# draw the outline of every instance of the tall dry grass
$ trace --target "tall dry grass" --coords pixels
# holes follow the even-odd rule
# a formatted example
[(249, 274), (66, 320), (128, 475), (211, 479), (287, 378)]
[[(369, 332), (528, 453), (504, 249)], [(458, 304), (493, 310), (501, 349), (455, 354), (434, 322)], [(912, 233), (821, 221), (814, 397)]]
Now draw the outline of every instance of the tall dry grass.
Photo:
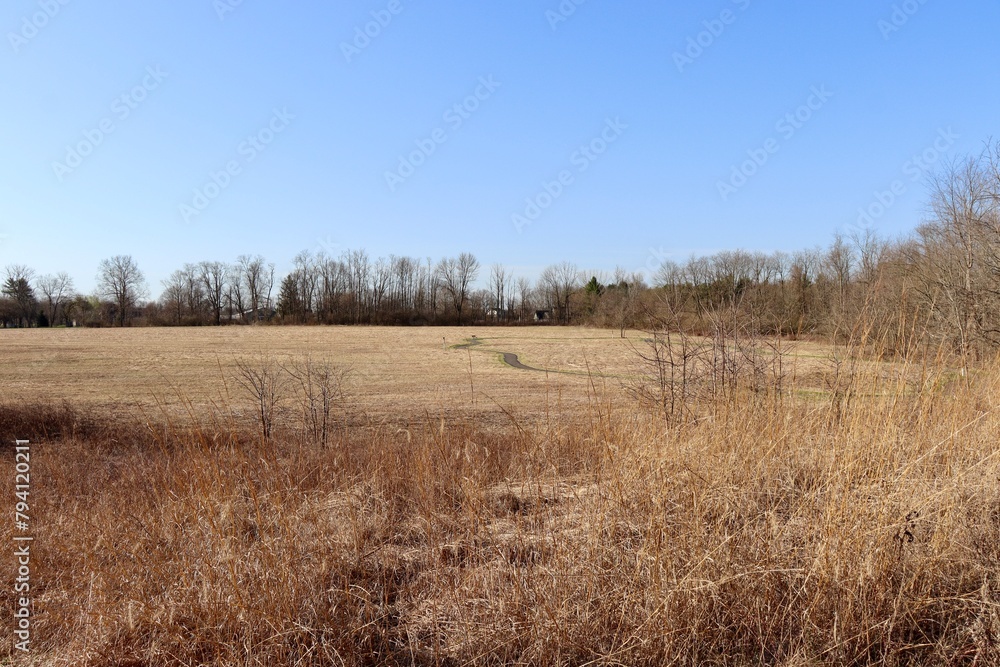
[[(471, 423), (333, 429), (324, 448), (287, 424), (264, 439), (257, 428), (225, 413), (185, 426), (140, 417), (100, 424), (69, 408), (2, 407), (2, 433), (41, 433), (45, 424), (58, 423), (57, 438), (33, 445), (35, 663), (47, 665), (193, 665), (558, 664), (988, 665), (1000, 663), (1000, 374), (995, 366), (961, 383), (942, 371), (856, 374), (831, 397), (739, 392), (698, 407), (700, 417), (675, 425), (607, 393), (595, 395), (588, 415), (486, 431)], [(12, 585), (5, 585), (0, 600), (4, 619), (13, 612)], [(2, 479), (13, 479), (13, 455), (4, 451)], [(24, 665), (5, 640), (0, 657)]]

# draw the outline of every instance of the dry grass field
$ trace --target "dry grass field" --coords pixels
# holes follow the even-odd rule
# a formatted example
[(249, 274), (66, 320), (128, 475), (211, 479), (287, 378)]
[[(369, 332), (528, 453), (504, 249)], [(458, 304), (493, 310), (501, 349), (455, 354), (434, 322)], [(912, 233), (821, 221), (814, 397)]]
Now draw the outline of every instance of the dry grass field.
[[(475, 414), (479, 419), (496, 420), (506, 409), (523, 418), (588, 404), (593, 389), (613, 391), (649, 370), (637, 363), (635, 348), (643, 349), (644, 333), (634, 331), (621, 338), (618, 331), (583, 328), (543, 327), (505, 328), (225, 327), (196, 328), (0, 330), (0, 383), (7, 398), (23, 402), (66, 401), (92, 409), (136, 405), (152, 410), (165, 407), (171, 414), (239, 403), (240, 397), (232, 382), (237, 359), (268, 355), (279, 362), (312, 357), (350, 370), (352, 409), (381, 421)], [(814, 376), (835, 351), (816, 343), (788, 344), (791, 372)], [(515, 370), (503, 362), (502, 352), (515, 353), (522, 364), (551, 373)], [(822, 383), (802, 381), (803, 386), (821, 387)], [(474, 340), (479, 343), (468, 349), (462, 346)]]
[[(993, 364), (963, 379), (941, 363), (844, 363), (845, 351), (799, 342), (789, 351), (789, 381), (778, 390), (735, 384), (723, 394), (686, 396), (683, 418), (666, 419), (658, 406), (638, 402), (626, 386), (648, 371), (615, 331), (551, 328), (372, 329), (298, 328), (0, 332), (2, 475), (13, 494), (15, 437), (31, 437), (32, 653), (26, 657), (12, 648), (15, 560), (5, 557), (0, 660), (16, 665), (730, 665), (996, 665), (1000, 660), (1000, 375)], [(315, 381), (289, 397), (272, 433), (261, 432), (235, 378), (239, 359), (256, 359), (262, 350), (290, 365), (308, 355), (352, 369), (344, 401), (336, 400), (332, 433), (316, 436)], [(549, 373), (519, 370), (502, 363), (503, 351)], [(0, 540), (11, 545), (13, 526), (3, 522)], [(638, 348), (644, 334), (628, 334)]]
[[(499, 412), (497, 405), (530, 412), (563, 399), (574, 402), (586, 396), (587, 379), (579, 375), (519, 372), (505, 365), (493, 349), (517, 353), (524, 362), (559, 371), (586, 371), (588, 361), (596, 372), (616, 372), (632, 366), (627, 345), (615, 332), (550, 328), (496, 329), (452, 328), (275, 327), (231, 328), (172, 329), (0, 331), (0, 379), (8, 396), (22, 400), (63, 400), (96, 406), (138, 402), (146, 406), (192, 403), (198, 409), (233, 402), (231, 380), (238, 358), (253, 358), (263, 353), (279, 361), (310, 357), (351, 369), (352, 401), (357, 409), (380, 418), (435, 416), (466, 412), (474, 407), (478, 413)], [(472, 340), (473, 335), (485, 343), (470, 350), (455, 348)]]

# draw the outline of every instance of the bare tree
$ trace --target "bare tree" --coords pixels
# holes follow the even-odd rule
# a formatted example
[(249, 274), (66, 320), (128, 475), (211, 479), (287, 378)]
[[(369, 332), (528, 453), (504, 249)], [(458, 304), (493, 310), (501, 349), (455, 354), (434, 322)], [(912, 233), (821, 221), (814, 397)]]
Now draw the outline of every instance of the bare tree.
[(370, 299), (371, 303), (370, 307), (374, 317), (378, 319), (384, 308), (384, 300), (388, 292), (392, 276), (392, 267), (391, 263), (380, 257), (374, 264), (372, 269), (371, 280)]
[(462, 253), (456, 258), (446, 258), (441, 260), (437, 268), (437, 275), (440, 280), (442, 289), (448, 294), (456, 311), (459, 325), (462, 321), (462, 312), (468, 298), (471, 285), (477, 278), (480, 266), (479, 262), (471, 253)]
[(270, 320), (273, 307), (272, 293), (275, 282), (275, 263), (269, 263), (263, 273), (263, 277), (262, 286), (263, 290), (262, 295), (263, 296), (262, 305), (265, 311), (265, 319)]
[(350, 291), (353, 302), (353, 322), (359, 325), (369, 314), (367, 310), (371, 266), (370, 259), (366, 251), (362, 250), (349, 252), (345, 257), (350, 279)]
[(639, 298), (645, 287), (641, 274), (635, 273), (629, 274), (620, 267), (616, 267), (613, 283), (605, 289), (602, 299), (606, 298), (609, 303), (607, 309), (613, 323), (619, 331), (620, 338), (624, 339), (626, 330), (634, 325), (639, 313)]
[(229, 272), (227, 267), (224, 263), (216, 261), (204, 261), (199, 264), (199, 280), (203, 288), (212, 314), (213, 322), (216, 326), (221, 325), (221, 317), (227, 286)]
[(184, 299), (188, 314), (199, 322), (204, 321), (205, 308), (207, 301), (203, 284), (200, 278), (200, 271), (197, 265), (186, 263), (179, 272), (178, 278), (183, 286)]
[(520, 315), (522, 321), (530, 320), (533, 303), (534, 291), (529, 280), (526, 277), (522, 276), (517, 279), (517, 293)]
[(421, 269), (419, 260), (408, 257), (393, 257), (391, 259), (393, 277), (392, 296), (393, 307), (402, 313), (409, 315), (420, 308), (421, 302), (420, 275)]
[(425, 271), (424, 272), (424, 287), (425, 295), (424, 302), (426, 311), (433, 317), (437, 315), (438, 309), (438, 297), (440, 289), (440, 280), (430, 257), (428, 257)]
[(502, 264), (492, 264), (491, 269), (490, 284), (491, 298), (493, 305), (495, 319), (498, 321), (502, 320), (506, 321), (509, 317), (509, 310), (506, 308), (508, 299), (508, 292), (512, 291), (512, 285), (513, 277)]
[(918, 229), (917, 256), (910, 259), (919, 269), (917, 273), (919, 288), (931, 312), (943, 326), (939, 328), (945, 336), (957, 337), (957, 348), (966, 364), (980, 336), (988, 342), (1000, 342), (1000, 334), (995, 323), (998, 313), (993, 295), (995, 278), (988, 269), (989, 246), (996, 241), (988, 231), (995, 212), (986, 174), (978, 158), (969, 158), (965, 161), (952, 163), (932, 179), (931, 221)]
[(243, 282), (241, 270), (239, 264), (227, 265), (227, 294), (226, 299), (229, 320), (233, 321), (236, 317), (241, 323), (245, 322), (245, 315), (247, 308), (247, 295), (245, 283)]
[(260, 318), (259, 313), (261, 308), (265, 306), (265, 301), (269, 301), (271, 286), (273, 282), (273, 265), (270, 266), (270, 278), (268, 274), (268, 268), (265, 264), (265, 259), (260, 255), (253, 257), (242, 255), (236, 260), (241, 276), (241, 281), (246, 287), (252, 321), (257, 322)]
[(113, 301), (117, 309), (117, 320), (120, 327), (131, 323), (133, 311), (146, 293), (145, 279), (135, 260), (130, 255), (119, 255), (101, 261), (97, 278), (99, 294)]
[(298, 297), (299, 311), (297, 315), (300, 322), (306, 322), (314, 311), (320, 272), (314, 259), (309, 251), (302, 251), (293, 260), (294, 269), (293, 274), (296, 280), (296, 289)]
[(857, 267), (855, 279), (866, 286), (870, 285), (876, 281), (878, 270), (884, 259), (887, 245), (874, 230), (866, 229), (862, 232), (855, 232), (851, 234), (851, 240), (857, 260)]
[(824, 270), (829, 273), (833, 281), (836, 295), (834, 313), (834, 330), (838, 332), (848, 325), (848, 303), (856, 259), (852, 248), (843, 238), (840, 234), (836, 234), (832, 243), (823, 260)]
[(570, 309), (570, 300), (572, 295), (580, 286), (580, 273), (576, 265), (568, 262), (564, 262), (546, 268), (540, 276), (539, 285), (549, 300), (549, 304), (557, 310), (560, 322), (565, 324), (569, 322), (571, 314)]
[(331, 323), (337, 323), (342, 321), (345, 314), (344, 306), (346, 301), (345, 296), (348, 290), (348, 273), (346, 264), (340, 260), (329, 257), (324, 253), (320, 253), (316, 258), (315, 265), (317, 272), (317, 316), (322, 322)]
[(37, 279), (36, 286), (45, 299), (47, 316), (50, 326), (55, 324), (57, 317), (67, 301), (73, 296), (73, 281), (67, 272), (61, 272), (55, 275), (47, 274)]
[(184, 309), (186, 302), (186, 283), (183, 271), (178, 270), (173, 272), (170, 277), (162, 281), (164, 289), (160, 299), (164, 308), (172, 313), (174, 324), (180, 324), (184, 313)]

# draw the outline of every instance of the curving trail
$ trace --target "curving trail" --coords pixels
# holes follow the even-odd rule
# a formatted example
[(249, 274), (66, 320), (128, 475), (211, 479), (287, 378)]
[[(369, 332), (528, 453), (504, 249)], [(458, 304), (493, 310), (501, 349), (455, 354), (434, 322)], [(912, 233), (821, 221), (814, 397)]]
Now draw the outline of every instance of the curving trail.
[[(592, 369), (582, 370), (565, 370), (540, 368), (529, 366), (521, 362), (517, 354), (490, 348), (485, 348), (478, 351), (501, 355), (502, 363), (513, 369), (550, 374), (557, 374), (583, 377), (617, 379), (626, 379), (632, 376), (612, 373), (603, 373)], [(481, 339), (474, 336), (465, 343), (450, 346), (450, 349), (461, 350), (469, 350), (482, 345), (491, 339), (485, 338)]]
[(506, 364), (516, 369), (531, 371), (542, 372), (546, 373), (551, 372), (544, 369), (540, 369), (528, 366), (521, 363), (517, 355), (513, 353), (505, 352), (502, 353), (503, 360)]
[[(520, 361), (517, 354), (509, 352), (499, 352), (502, 356), (503, 362), (510, 367), (521, 370), (548, 373), (563, 373), (566, 371), (553, 371), (527, 366)], [(482, 344), (483, 340), (475, 338), (469, 342), (463, 344), (452, 346), (456, 350), (473, 348)]]

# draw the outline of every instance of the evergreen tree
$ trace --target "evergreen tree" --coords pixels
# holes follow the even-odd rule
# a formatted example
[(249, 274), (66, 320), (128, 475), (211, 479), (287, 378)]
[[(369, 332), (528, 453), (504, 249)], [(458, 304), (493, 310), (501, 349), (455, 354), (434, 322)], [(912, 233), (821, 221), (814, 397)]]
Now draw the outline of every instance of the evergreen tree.
[(16, 304), (16, 311), (19, 321), (19, 326), (28, 327), (33, 323), (39, 307), (37, 299), (29, 280), (30, 274), (15, 270), (8, 269), (8, 276), (0, 290)]
[(283, 319), (290, 319), (295, 321), (302, 309), (302, 301), (298, 286), (297, 274), (293, 273), (285, 277), (282, 281), (279, 292), (278, 303), (278, 315)]

